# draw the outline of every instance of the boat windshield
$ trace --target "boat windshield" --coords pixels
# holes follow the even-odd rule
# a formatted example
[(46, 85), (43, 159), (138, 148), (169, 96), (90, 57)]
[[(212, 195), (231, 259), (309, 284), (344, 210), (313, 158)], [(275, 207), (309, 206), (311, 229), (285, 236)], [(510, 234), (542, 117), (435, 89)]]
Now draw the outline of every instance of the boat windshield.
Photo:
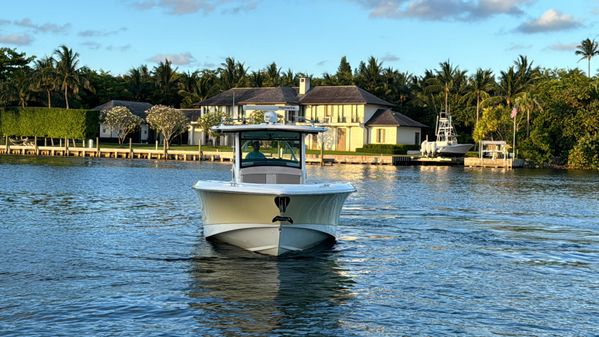
[(241, 133), (240, 138), (241, 143), (240, 160), (242, 168), (256, 166), (281, 166), (299, 168), (301, 167), (301, 134), (297, 132), (279, 131), (247, 131)]

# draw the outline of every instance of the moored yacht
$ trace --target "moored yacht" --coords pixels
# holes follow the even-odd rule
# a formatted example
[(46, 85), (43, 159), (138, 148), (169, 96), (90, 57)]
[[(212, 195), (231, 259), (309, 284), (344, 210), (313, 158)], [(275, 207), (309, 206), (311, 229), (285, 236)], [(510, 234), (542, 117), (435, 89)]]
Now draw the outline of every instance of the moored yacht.
[(204, 236), (208, 239), (213, 239), (237, 246), (250, 251), (275, 256), (307, 250), (327, 241), (335, 241), (336, 229), (343, 204), (349, 194), (356, 190), (350, 183), (310, 183), (307, 178), (306, 169), (306, 156), (304, 136), (326, 131), (326, 128), (309, 125), (289, 125), (277, 123), (277, 114), (273, 111), (269, 111), (265, 113), (265, 124), (246, 124), (220, 125), (213, 128), (214, 132), (234, 135), (234, 156), (232, 172), (233, 176), (232, 181), (198, 181), (193, 187), (197, 192), (201, 201)]
[(436, 126), (436, 141), (431, 141), (425, 140), (421, 145), (421, 152), (423, 156), (430, 157), (463, 157), (472, 146), (473, 148), (473, 144), (460, 144), (457, 139), (457, 135), (453, 127), (451, 115), (445, 112), (441, 112), (437, 117)]

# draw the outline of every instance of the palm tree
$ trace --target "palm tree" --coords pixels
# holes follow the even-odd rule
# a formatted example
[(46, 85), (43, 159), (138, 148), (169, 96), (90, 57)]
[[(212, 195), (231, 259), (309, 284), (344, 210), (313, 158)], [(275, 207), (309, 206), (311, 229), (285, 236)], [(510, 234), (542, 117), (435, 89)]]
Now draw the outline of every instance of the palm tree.
[(274, 62), (269, 65), (268, 65), (264, 71), (265, 79), (265, 85), (271, 87), (276, 87), (280, 85), (281, 84), (281, 80), (280, 75), (281, 69), (277, 67), (276, 63)]
[(599, 55), (599, 44), (595, 40), (591, 40), (588, 38), (581, 42), (581, 44), (577, 46), (577, 50), (575, 51), (575, 55), (582, 55), (578, 62), (586, 58), (588, 62), (588, 77), (590, 77), (590, 64), (591, 60), (595, 55)]
[(517, 96), (514, 101), (517, 106), (519, 111), (527, 113), (527, 119), (526, 132), (528, 138), (530, 134), (529, 130), (530, 128), (530, 115), (535, 109), (542, 110), (542, 107), (538, 101), (528, 92), (524, 91)]
[(42, 90), (46, 92), (47, 98), (47, 104), (48, 108), (52, 108), (51, 99), (52, 93), (57, 87), (57, 71), (55, 65), (55, 60), (50, 56), (46, 57), (35, 61), (34, 86), (36, 90)]
[(10, 86), (12, 89), (13, 95), (13, 99), (18, 100), (20, 106), (24, 108), (27, 104), (30, 98), (32, 86), (31, 79), (31, 70), (28, 68), (22, 68), (17, 70), (13, 73), (13, 77)]
[(464, 84), (466, 77), (466, 71), (463, 71), (458, 68), (451, 65), (449, 61), (440, 63), (440, 69), (435, 71), (435, 77), (429, 80), (430, 85), (427, 87), (427, 91), (443, 92), (445, 112), (449, 112), (449, 97), (455, 90), (460, 88), (462, 84)]
[(243, 64), (236, 61), (232, 57), (227, 57), (224, 63), (221, 63), (221, 68), (218, 69), (220, 76), (222, 84), (222, 89), (226, 90), (243, 85), (246, 81), (247, 72), (247, 68)]
[(476, 100), (476, 123), (478, 123), (480, 114), (481, 104), (484, 100), (490, 97), (490, 93), (493, 89), (495, 84), (493, 73), (492, 71), (488, 69), (484, 70), (479, 68), (474, 75), (469, 78), (468, 92), (463, 98), (469, 102)]
[(371, 56), (368, 60), (367, 63), (361, 62), (358, 68), (357, 73), (355, 77), (356, 82), (359, 86), (372, 93), (378, 96), (382, 96), (383, 86), (383, 76), (382, 78), (383, 67), (382, 62), (379, 62), (375, 57)]
[(127, 84), (127, 90), (134, 100), (141, 101), (147, 101), (150, 95), (151, 77), (150, 73), (146, 65), (142, 65), (141, 67), (135, 68), (130, 69), (128, 73), (125, 77)]
[(56, 68), (59, 79), (60, 86), (63, 91), (64, 95), (66, 108), (69, 109), (68, 91), (72, 91), (76, 95), (79, 91), (82, 84), (84, 88), (92, 90), (88, 80), (80, 76), (77, 66), (78, 66), (78, 60), (79, 54), (75, 52), (71, 49), (64, 45), (62, 45), (54, 51), (58, 58)]
[(181, 74), (178, 84), (178, 93), (182, 98), (181, 107), (192, 107), (194, 102), (195, 103), (199, 101), (199, 82), (200, 78), (198, 70), (192, 73), (188, 72)]
[(177, 73), (177, 68), (173, 69), (171, 61), (165, 58), (164, 62), (160, 62), (158, 66), (154, 67), (152, 72), (153, 74), (155, 84), (158, 90), (156, 100), (161, 104), (165, 104), (171, 106), (177, 104), (177, 91), (179, 79), (179, 75)]

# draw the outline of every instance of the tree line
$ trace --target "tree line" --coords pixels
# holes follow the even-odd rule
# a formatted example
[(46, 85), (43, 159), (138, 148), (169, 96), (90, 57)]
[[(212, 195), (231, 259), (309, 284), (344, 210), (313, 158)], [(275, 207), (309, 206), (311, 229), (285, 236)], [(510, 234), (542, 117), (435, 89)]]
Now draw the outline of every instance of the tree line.
[[(313, 85), (356, 85), (393, 104), (395, 110), (432, 127), (439, 111), (451, 112), (461, 142), (472, 142), (484, 139), (511, 140), (512, 133), (516, 133), (518, 155), (541, 165), (563, 165), (599, 168), (599, 115), (597, 107), (599, 95), (599, 78), (591, 75), (591, 59), (599, 53), (599, 48), (596, 40), (584, 39), (573, 52), (573, 59), (587, 60), (587, 74), (577, 69), (546, 69), (537, 66), (525, 56), (520, 56), (507, 68), (496, 73), (489, 69), (480, 68), (471, 73), (448, 61), (441, 62), (437, 67), (418, 75), (388, 67), (375, 57), (370, 57), (353, 68), (345, 57), (341, 58), (336, 73), (325, 73), (320, 76), (284, 70), (274, 62), (259, 70), (251, 70), (244, 63), (229, 57), (218, 68), (181, 72), (167, 59), (150, 69), (147, 65), (132, 68), (124, 75), (114, 75), (107, 71), (78, 67), (79, 55), (67, 46), (60, 46), (49, 56), (37, 58), (14, 49), (0, 48), (0, 106), (53, 106), (83, 108), (91, 108), (113, 99), (132, 100), (185, 108), (225, 90), (236, 87), (260, 87), (297, 86), (301, 77), (309, 77)], [(428, 132), (432, 138), (433, 131), (431, 127)]]

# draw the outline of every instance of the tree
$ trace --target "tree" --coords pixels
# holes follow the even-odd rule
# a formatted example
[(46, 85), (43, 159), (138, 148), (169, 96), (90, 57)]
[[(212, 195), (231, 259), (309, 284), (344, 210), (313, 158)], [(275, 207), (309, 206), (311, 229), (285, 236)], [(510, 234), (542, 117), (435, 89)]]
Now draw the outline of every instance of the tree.
[(40, 91), (45, 91), (47, 98), (47, 107), (50, 108), (52, 107), (52, 103), (51, 99), (52, 93), (58, 87), (56, 79), (57, 79), (57, 73), (55, 65), (55, 60), (50, 56), (46, 57), (35, 61), (34, 72), (34, 86), (35, 90)]
[(18, 70), (14, 72), (12, 80), (10, 82), (10, 87), (13, 93), (12, 98), (17, 101), (20, 106), (24, 108), (27, 104), (28, 100), (29, 101), (32, 89), (31, 74), (31, 70), (27, 68), (23, 68)]
[(206, 113), (199, 117), (197, 122), (199, 126), (203, 133), (204, 137), (210, 136), (213, 137), (218, 137), (218, 134), (214, 132), (211, 128), (218, 125), (222, 123), (222, 121), (226, 116), (225, 112), (218, 111), (210, 112)]
[(276, 64), (275, 62), (274, 62), (269, 65), (268, 65), (264, 71), (265, 79), (264, 84), (268, 87), (277, 87), (281, 85), (281, 80), (280, 76), (281, 70)]
[(335, 75), (337, 82), (338, 85), (352, 85), (354, 81), (353, 76), (352, 69), (350, 64), (347, 60), (346, 56), (343, 56), (340, 61), (340, 63), (338, 67), (337, 72)]
[(127, 90), (131, 96), (132, 99), (138, 101), (149, 101), (151, 96), (152, 79), (149, 71), (147, 65), (143, 65), (137, 68), (131, 68), (125, 78), (127, 86)]
[(165, 58), (164, 62), (160, 62), (160, 64), (154, 68), (152, 72), (157, 90), (156, 94), (155, 101), (161, 104), (174, 105), (176, 106), (180, 103), (178, 93), (178, 88), (179, 76), (177, 73), (177, 69), (172, 69), (172, 62)]
[(586, 58), (588, 62), (588, 74), (587, 72), (588, 77), (591, 77), (590, 72), (590, 64), (591, 60), (595, 55), (599, 55), (599, 44), (595, 40), (591, 40), (588, 38), (581, 42), (581, 44), (577, 46), (577, 50), (575, 51), (575, 55), (582, 55), (578, 62)]
[(479, 68), (474, 75), (470, 76), (468, 87), (468, 93), (463, 97), (467, 102), (476, 101), (476, 123), (478, 123), (480, 114), (481, 104), (485, 99), (489, 98), (492, 91), (494, 87), (494, 81), (493, 72), (488, 69), (484, 70)]
[(12, 72), (25, 67), (35, 58), (33, 57), (26, 57), (26, 54), (24, 52), (20, 53), (14, 49), (6, 48), (0, 48), (0, 81), (5, 80), (11, 76)]
[(451, 93), (453, 93), (459, 87), (458, 83), (463, 83), (466, 75), (466, 71), (461, 71), (458, 67), (454, 67), (449, 61), (440, 63), (440, 69), (435, 71), (436, 74), (434, 78), (430, 80), (427, 90), (435, 92), (442, 92), (444, 97), (444, 106), (446, 112), (450, 112), (449, 98)]
[(60, 87), (63, 91), (66, 108), (69, 109), (68, 91), (72, 91), (76, 95), (80, 91), (80, 86), (92, 90), (88, 80), (79, 75), (78, 68), (78, 60), (79, 54), (70, 49), (66, 45), (62, 45), (54, 51), (58, 58), (56, 69), (59, 79)]
[(143, 120), (142, 118), (133, 114), (127, 107), (121, 106), (116, 106), (101, 112), (101, 121), (113, 130), (117, 130), (118, 136), (119, 144), (122, 144), (126, 137), (128, 135), (137, 129), (141, 124)]
[(230, 57), (227, 57), (224, 63), (221, 63), (221, 67), (217, 70), (220, 76), (221, 84), (221, 89), (226, 90), (236, 87), (245, 85), (247, 73), (247, 68), (241, 63)]
[(182, 133), (185, 131), (188, 124), (188, 121), (184, 114), (179, 110), (174, 108), (162, 105), (153, 105), (148, 111), (146, 119), (149, 126), (162, 134), (164, 141), (164, 146), (165, 152), (169, 147), (170, 141), (173, 137)]

